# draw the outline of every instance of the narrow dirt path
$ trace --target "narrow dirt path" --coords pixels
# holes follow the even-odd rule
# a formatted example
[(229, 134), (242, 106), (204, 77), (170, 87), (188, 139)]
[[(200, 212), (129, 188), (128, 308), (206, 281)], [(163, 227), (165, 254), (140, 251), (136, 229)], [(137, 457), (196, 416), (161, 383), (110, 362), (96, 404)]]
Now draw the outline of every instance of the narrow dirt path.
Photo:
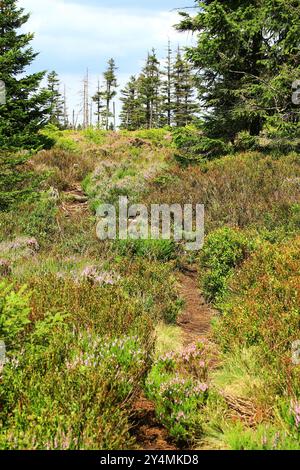
[(69, 217), (74, 214), (86, 212), (88, 211), (88, 198), (84, 193), (80, 184), (76, 184), (74, 187), (64, 193), (64, 200), (61, 207), (64, 213)]
[(205, 338), (207, 339), (211, 329), (211, 322), (215, 312), (206, 302), (199, 289), (198, 273), (197, 270), (186, 270), (185, 272), (180, 274), (179, 278), (180, 286), (180, 292), (181, 296), (185, 302), (185, 307), (183, 312), (176, 323), (182, 328), (184, 346), (187, 346)]
[[(198, 282), (198, 274), (197, 270), (186, 270), (178, 276), (180, 294), (185, 303), (184, 309), (177, 322), (182, 331), (183, 342), (183, 346), (186, 347), (202, 339), (207, 339), (209, 335), (211, 327), (211, 321), (215, 313), (213, 309), (207, 305), (199, 289)], [(135, 432), (137, 443), (140, 449), (147, 450), (177, 450), (178, 448), (173, 445), (169, 438), (167, 430), (157, 422), (155, 415), (155, 405), (142, 395), (136, 402), (134, 408), (138, 425)]]
[(134, 408), (136, 415), (136, 422), (138, 423), (135, 432), (136, 441), (139, 449), (149, 451), (162, 451), (179, 450), (170, 441), (167, 430), (157, 422), (155, 414), (155, 407), (153, 403), (144, 396), (141, 396), (136, 402)]

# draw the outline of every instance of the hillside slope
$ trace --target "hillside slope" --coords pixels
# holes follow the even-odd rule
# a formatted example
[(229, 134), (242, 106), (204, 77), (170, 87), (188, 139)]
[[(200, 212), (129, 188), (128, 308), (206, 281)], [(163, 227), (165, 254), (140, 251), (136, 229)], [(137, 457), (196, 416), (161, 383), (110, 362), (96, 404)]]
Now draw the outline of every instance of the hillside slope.
[[(299, 447), (299, 365), (293, 360), (292, 347), (300, 337), (299, 318), (299, 248), (300, 210), (299, 189), (300, 165), (297, 153), (281, 156), (250, 152), (183, 166), (170, 131), (163, 130), (111, 133), (91, 130), (79, 132), (51, 132), (57, 143), (52, 150), (39, 152), (29, 162), (30, 171), (41, 177), (38, 191), (10, 211), (0, 214), (0, 335), (5, 341), (8, 361), (1, 367), (0, 414), (1, 430), (0, 447), (4, 449), (132, 449), (158, 445), (152, 429), (161, 430), (165, 444), (172, 448), (278, 449)], [(100, 203), (116, 204), (120, 196), (127, 196), (130, 202), (147, 204), (204, 203), (206, 210), (206, 244), (201, 252), (186, 252), (184, 244), (169, 240), (147, 241), (97, 240), (95, 212)]]

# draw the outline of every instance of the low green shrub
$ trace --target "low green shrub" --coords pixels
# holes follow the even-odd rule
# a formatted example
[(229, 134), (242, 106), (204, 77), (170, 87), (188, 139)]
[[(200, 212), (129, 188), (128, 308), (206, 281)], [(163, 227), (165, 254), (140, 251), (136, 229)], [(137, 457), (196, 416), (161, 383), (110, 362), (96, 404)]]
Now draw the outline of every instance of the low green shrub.
[(63, 131), (59, 129), (55, 126), (49, 123), (40, 133), (42, 137), (47, 139), (51, 141), (55, 147), (68, 152), (77, 152), (80, 148), (77, 142), (69, 135), (69, 131)]
[(42, 179), (42, 176), (37, 174), (30, 169), (27, 164), (30, 154), (19, 154), (5, 153), (0, 150), (0, 212), (11, 210), (17, 207), (17, 205), (25, 201), (32, 200), (37, 197), (37, 193), (39, 185)]
[(30, 322), (29, 317), (30, 312), (29, 299), (30, 295), (26, 288), (16, 289), (11, 285), (4, 281), (0, 281), (0, 339), (4, 341), (6, 345), (9, 349), (14, 349), (18, 346), (27, 326)]
[(115, 242), (114, 246), (118, 254), (122, 256), (139, 257), (145, 258), (149, 260), (162, 261), (164, 262), (176, 259), (178, 253), (178, 249), (175, 242), (171, 240), (150, 240), (119, 240)]
[(205, 296), (208, 300), (217, 302), (223, 297), (227, 290), (227, 284), (229, 279), (233, 273), (235, 268), (241, 265), (249, 256), (253, 250), (255, 245), (254, 241), (252, 241), (240, 230), (227, 227), (217, 230), (208, 235), (203, 249), (200, 256), (201, 272), (201, 282)]
[(83, 136), (90, 142), (97, 145), (102, 145), (104, 144), (106, 139), (107, 133), (106, 131), (97, 129), (90, 128), (83, 131)]
[(47, 193), (41, 193), (40, 197), (35, 203), (30, 206), (24, 207), (23, 217), (20, 218), (19, 223), (19, 229), (22, 234), (37, 238), (38, 242), (49, 244), (51, 239), (58, 229), (56, 217), (58, 211), (56, 201), (50, 198)]
[(158, 146), (170, 146), (172, 142), (172, 138), (170, 137), (170, 133), (169, 129), (165, 128), (159, 129), (143, 129), (135, 131), (121, 131), (121, 135), (127, 136), (131, 138), (141, 139), (147, 141), (149, 141), (154, 144)]

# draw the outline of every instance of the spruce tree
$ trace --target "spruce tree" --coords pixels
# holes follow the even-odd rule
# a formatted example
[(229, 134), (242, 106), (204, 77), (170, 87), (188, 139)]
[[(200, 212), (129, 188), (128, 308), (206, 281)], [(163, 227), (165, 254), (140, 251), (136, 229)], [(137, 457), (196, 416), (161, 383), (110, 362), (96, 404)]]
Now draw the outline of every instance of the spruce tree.
[(64, 113), (64, 99), (61, 93), (60, 88), (60, 81), (58, 75), (54, 70), (48, 74), (47, 79), (47, 89), (49, 93), (49, 122), (54, 125), (60, 128), (64, 126), (64, 122), (65, 118)]
[(197, 15), (192, 17), (186, 13), (181, 13), (183, 19), (177, 29), (184, 31), (191, 31), (198, 34), (198, 44), (188, 49), (188, 57), (199, 71), (199, 94), (207, 111), (207, 130), (210, 134), (233, 140), (239, 131), (246, 130), (253, 136), (259, 135), (266, 119), (274, 113), (280, 113), (291, 106), (290, 91), (293, 78), (299, 74), (299, 51), (300, 25), (299, 21), (300, 9), (299, 2), (292, 0), (229, 0), (225, 2), (218, 0), (204, 0)]
[(97, 127), (98, 129), (102, 129), (103, 123), (103, 111), (105, 107), (103, 103), (103, 91), (101, 91), (100, 84), (99, 80), (98, 82), (98, 86), (97, 91), (93, 97), (92, 98), (93, 101), (96, 105), (96, 110), (95, 115), (97, 118)]
[(29, 15), (24, 13), (24, 8), (18, 8), (16, 0), (1, 0), (0, 5), (0, 79), (6, 84), (6, 104), (0, 106), (0, 148), (31, 148), (41, 144), (41, 138), (37, 133), (47, 121), (48, 104), (48, 91), (40, 89), (40, 84), (45, 74), (44, 72), (26, 75), (26, 69), (37, 56), (30, 45), (34, 34), (25, 33), (19, 30), (29, 20)]
[(161, 78), (160, 63), (157, 57), (154, 48), (151, 54), (149, 53), (145, 66), (139, 79), (139, 92), (141, 101), (144, 111), (144, 115), (142, 121), (142, 126), (149, 129), (159, 127), (161, 122), (162, 105), (161, 88)]
[(41, 178), (27, 166), (27, 161), (28, 158), (26, 154), (22, 155), (17, 153), (13, 153), (0, 149), (0, 212), (10, 210), (22, 201), (35, 197)]
[(121, 90), (121, 94), (122, 108), (120, 116), (121, 120), (121, 128), (131, 130), (136, 130), (140, 128), (143, 114), (143, 111), (141, 107), (141, 101), (139, 97), (138, 90), (138, 81), (135, 76), (131, 76), (129, 81), (125, 88)]
[(194, 96), (195, 91), (194, 84), (194, 79), (190, 65), (183, 57), (179, 47), (173, 67), (172, 78), (174, 89), (174, 96), (173, 100), (174, 104), (173, 113), (174, 122), (177, 127), (184, 127), (193, 121), (198, 107), (195, 103)]
[(107, 70), (103, 74), (105, 82), (105, 89), (103, 92), (103, 98), (106, 104), (105, 115), (105, 126), (106, 130), (110, 130), (110, 118), (112, 117), (111, 108), (111, 101), (117, 94), (116, 88), (118, 87), (117, 83), (116, 72), (117, 68), (114, 59), (110, 59), (108, 62), (108, 66)]

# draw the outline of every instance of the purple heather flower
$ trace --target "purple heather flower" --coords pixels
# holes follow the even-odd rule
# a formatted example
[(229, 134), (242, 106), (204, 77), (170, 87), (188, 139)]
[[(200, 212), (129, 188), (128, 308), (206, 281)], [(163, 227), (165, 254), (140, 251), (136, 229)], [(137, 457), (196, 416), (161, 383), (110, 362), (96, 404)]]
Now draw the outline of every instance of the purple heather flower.
[(300, 402), (296, 401), (292, 401), (291, 404), (291, 412), (294, 418), (296, 427), (297, 429), (300, 428)]

